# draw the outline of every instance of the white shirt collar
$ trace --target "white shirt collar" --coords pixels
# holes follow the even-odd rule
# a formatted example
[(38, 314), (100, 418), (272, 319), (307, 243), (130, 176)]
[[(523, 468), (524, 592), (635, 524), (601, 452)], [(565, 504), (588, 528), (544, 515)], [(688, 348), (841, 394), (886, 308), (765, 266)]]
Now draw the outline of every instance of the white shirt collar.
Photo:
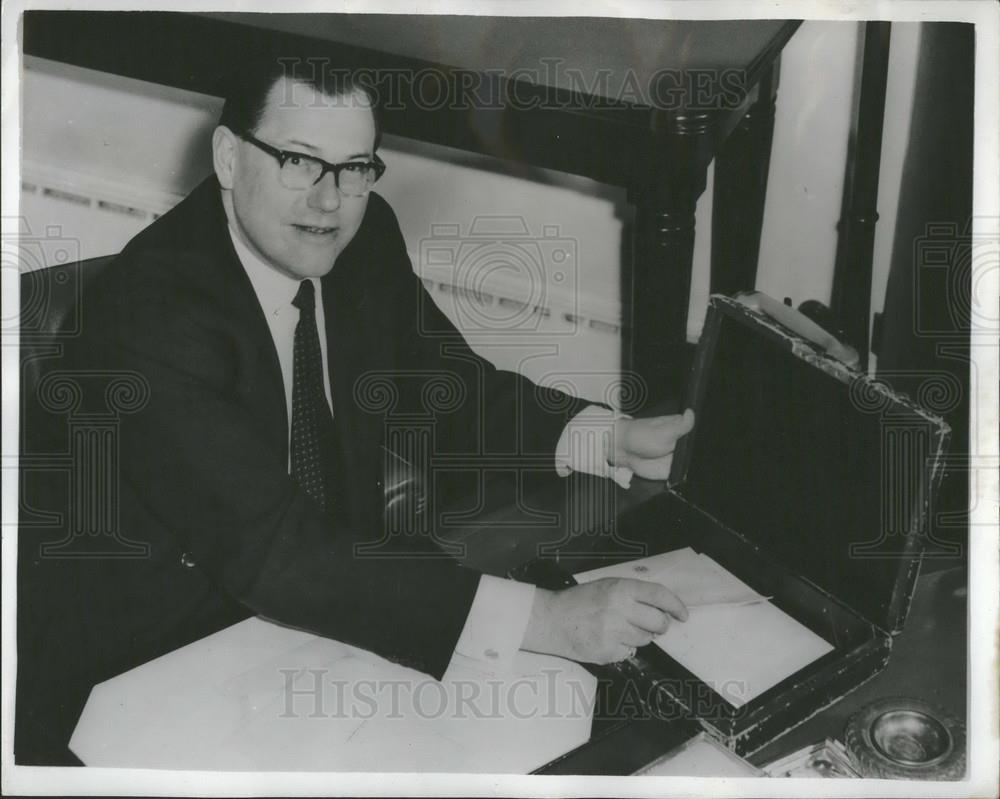
[[(237, 255), (250, 280), (262, 309), (267, 316), (279, 313), (290, 306), (299, 288), (301, 279), (289, 276), (276, 269), (265, 261), (245, 244), (230, 224), (228, 230)], [(318, 278), (311, 278), (318, 296), (321, 288)]]

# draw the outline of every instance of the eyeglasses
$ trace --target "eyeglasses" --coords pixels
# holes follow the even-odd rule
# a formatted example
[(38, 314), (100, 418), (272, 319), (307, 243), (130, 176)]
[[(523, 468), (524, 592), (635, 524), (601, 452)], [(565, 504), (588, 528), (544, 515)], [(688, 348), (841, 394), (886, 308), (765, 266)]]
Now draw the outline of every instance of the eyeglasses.
[(296, 152), (281, 150), (265, 143), (248, 134), (241, 134), (242, 138), (275, 158), (279, 165), (279, 179), (286, 188), (297, 190), (306, 189), (320, 182), (328, 172), (333, 172), (336, 186), (342, 194), (349, 196), (365, 196), (385, 171), (386, 164), (375, 154), (372, 162), (355, 162), (331, 163), (316, 157)]

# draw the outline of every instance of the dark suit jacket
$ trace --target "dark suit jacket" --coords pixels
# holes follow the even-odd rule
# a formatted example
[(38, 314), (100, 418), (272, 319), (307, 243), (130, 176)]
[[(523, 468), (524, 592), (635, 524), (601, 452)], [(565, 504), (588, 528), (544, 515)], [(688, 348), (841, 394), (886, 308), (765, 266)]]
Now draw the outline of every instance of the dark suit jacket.
[[(414, 277), (395, 217), (383, 199), (373, 193), (360, 230), (322, 282), (333, 399), (341, 453), (334, 515), (324, 515), (287, 475), (288, 424), (280, 368), (263, 312), (232, 247), (214, 177), (133, 240), (84, 297), (84, 329), (55, 368), (71, 370), (84, 386), (83, 404), (108, 400), (86, 380), (130, 371), (148, 386), (148, 399), (139, 410), (118, 415), (119, 491), (115, 502), (121, 535), (149, 545), (147, 558), (40, 557), (38, 544), (66, 536), (66, 529), (21, 530), (17, 752), (19, 762), (58, 762), (91, 685), (254, 614), (357, 645), (440, 678), (461, 631), (480, 576), (447, 557), (394, 556), (391, 542), (359, 557), (355, 544), (382, 540), (381, 489), (384, 432), (410, 418), (422, 429), (433, 428), (435, 452), (551, 456), (564, 425), (585, 404), (493, 367), (473, 354)], [(66, 416), (49, 410), (27, 415), (27, 423), (49, 434), (52, 452), (65, 448)], [(44, 509), (66, 502), (65, 475), (41, 475), (32, 505)]]

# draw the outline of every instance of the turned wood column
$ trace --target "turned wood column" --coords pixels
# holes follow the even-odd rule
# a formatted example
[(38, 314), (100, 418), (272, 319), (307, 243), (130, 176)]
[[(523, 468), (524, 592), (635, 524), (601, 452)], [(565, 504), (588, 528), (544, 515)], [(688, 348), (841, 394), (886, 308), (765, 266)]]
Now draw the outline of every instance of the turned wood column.
[(866, 369), (869, 353), (869, 334), (873, 257), (875, 226), (878, 219), (877, 200), (886, 92), (891, 23), (886, 22), (865, 23), (863, 63), (857, 102), (854, 112), (850, 136), (834, 275), (831, 308), (849, 343), (859, 351), (861, 369)]
[(626, 281), (626, 331), (623, 358), (625, 369), (639, 378), (644, 390), (635, 392), (635, 403), (626, 410), (637, 411), (644, 405), (670, 399), (681, 399), (688, 366), (686, 334), (695, 230), (695, 211), (697, 200), (705, 188), (707, 167), (710, 157), (714, 118), (710, 112), (674, 116), (654, 127), (647, 138), (643, 162), (647, 167), (634, 177), (629, 196), (636, 208), (633, 242), (631, 272)]
[(732, 294), (755, 288), (774, 125), (778, 71), (775, 65), (768, 69), (758, 85), (758, 98), (726, 140), (715, 162), (713, 204), (710, 289), (712, 293)]

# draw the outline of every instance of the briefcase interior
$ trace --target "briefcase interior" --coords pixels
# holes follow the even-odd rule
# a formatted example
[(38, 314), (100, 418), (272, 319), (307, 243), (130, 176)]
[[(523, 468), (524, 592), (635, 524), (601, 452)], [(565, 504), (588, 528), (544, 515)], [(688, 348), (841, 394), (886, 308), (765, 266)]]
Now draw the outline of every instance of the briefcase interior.
[[(648, 712), (696, 721), (701, 729), (740, 755), (749, 755), (877, 674), (887, 663), (894, 634), (902, 630), (918, 571), (932, 496), (940, 475), (949, 429), (943, 421), (881, 383), (828, 356), (823, 349), (739, 300), (716, 296), (712, 299), (689, 383), (688, 407), (695, 409), (696, 429), (678, 445), (666, 489), (618, 517), (611, 535), (618, 541), (640, 543), (648, 554), (688, 547), (705, 553), (832, 646), (832, 650), (738, 708), (652, 643), (612, 670), (635, 691)], [(557, 567), (563, 575), (608, 563), (606, 557), (561, 559)], [(553, 563), (533, 562), (525, 573)]]

